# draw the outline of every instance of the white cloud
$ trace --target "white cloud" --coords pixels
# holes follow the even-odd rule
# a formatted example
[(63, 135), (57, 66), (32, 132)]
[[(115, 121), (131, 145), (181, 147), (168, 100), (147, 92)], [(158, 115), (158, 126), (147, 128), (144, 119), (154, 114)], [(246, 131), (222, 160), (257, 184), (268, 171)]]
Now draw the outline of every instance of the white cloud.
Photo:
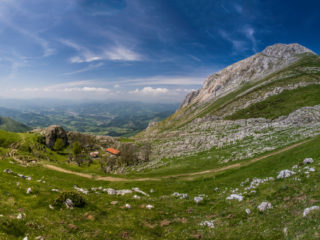
[(138, 61), (142, 60), (142, 57), (138, 54), (129, 49), (126, 48), (122, 46), (117, 46), (112, 48), (104, 51), (105, 55), (103, 57), (110, 60), (119, 61)]
[(138, 61), (142, 60), (142, 56), (139, 54), (121, 45), (118, 45), (104, 49), (99, 49), (99, 53), (95, 53), (95, 52), (70, 40), (63, 39), (59, 39), (60, 42), (66, 46), (67, 46), (74, 49), (78, 52), (79, 55), (70, 58), (70, 62), (73, 63), (81, 63), (88, 62), (86, 63), (97, 61), (107, 60), (116, 61)]
[(105, 93), (110, 91), (109, 89), (105, 88), (89, 87), (83, 87), (81, 88), (66, 88), (62, 89), (63, 91), (68, 92), (96, 92)]
[(166, 88), (155, 88), (149, 87), (145, 87), (142, 89), (137, 89), (133, 91), (128, 92), (131, 94), (135, 94), (152, 95), (157, 95), (166, 94), (170, 91)]

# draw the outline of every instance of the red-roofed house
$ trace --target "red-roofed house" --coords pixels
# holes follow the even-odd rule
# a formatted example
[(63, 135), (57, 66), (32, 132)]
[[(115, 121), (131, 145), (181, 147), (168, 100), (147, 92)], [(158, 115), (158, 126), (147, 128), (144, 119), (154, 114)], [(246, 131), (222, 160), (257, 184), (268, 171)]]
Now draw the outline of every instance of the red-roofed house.
[(107, 152), (112, 154), (118, 156), (120, 155), (120, 151), (116, 149), (112, 148), (107, 148), (106, 151)]

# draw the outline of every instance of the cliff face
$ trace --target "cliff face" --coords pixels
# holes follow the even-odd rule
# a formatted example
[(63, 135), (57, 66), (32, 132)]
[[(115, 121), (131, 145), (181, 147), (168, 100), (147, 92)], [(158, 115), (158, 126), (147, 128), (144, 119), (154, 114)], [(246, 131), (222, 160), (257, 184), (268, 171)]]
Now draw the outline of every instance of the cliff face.
[(224, 69), (212, 75), (206, 79), (201, 89), (192, 92), (187, 95), (180, 107), (180, 109), (196, 102), (201, 103), (217, 98), (216, 99), (236, 90), (244, 84), (246, 83), (258, 81), (268, 75), (279, 70), (296, 61), (300, 59), (300, 54), (307, 53), (315, 54), (312, 51), (298, 44), (276, 44), (266, 48), (261, 52), (243, 60), (231, 65)]

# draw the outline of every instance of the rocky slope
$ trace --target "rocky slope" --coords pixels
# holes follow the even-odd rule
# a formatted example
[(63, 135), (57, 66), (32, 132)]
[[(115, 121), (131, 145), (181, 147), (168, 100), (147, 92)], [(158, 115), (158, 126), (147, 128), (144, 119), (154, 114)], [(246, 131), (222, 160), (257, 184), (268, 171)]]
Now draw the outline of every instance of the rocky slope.
[[(221, 163), (231, 161), (235, 161), (250, 158), (271, 150), (283, 147), (302, 140), (320, 134), (320, 100), (318, 91), (320, 82), (320, 57), (308, 49), (298, 44), (277, 44), (266, 48), (260, 53), (236, 63), (209, 77), (204, 83), (202, 88), (189, 94), (175, 114), (163, 121), (152, 125), (143, 133), (136, 137), (152, 142), (152, 162), (142, 168), (165, 166), (169, 162), (161, 160), (180, 158), (212, 150)], [(264, 111), (264, 118), (260, 117), (254, 118), (247, 117), (231, 120), (230, 116), (250, 106), (257, 113)], [(266, 116), (264, 109), (258, 109), (262, 106), (272, 109), (278, 109), (282, 106), (288, 106), (289, 111), (279, 110), (276, 119)], [(300, 98), (291, 97), (288, 103), (283, 96), (298, 94)], [(308, 94), (305, 99), (303, 94)], [(267, 105), (272, 102), (272, 106)]]
[(312, 51), (298, 44), (291, 44), (287, 45), (283, 44), (276, 44), (266, 48), (263, 51), (252, 56), (236, 63), (212, 75), (204, 82), (203, 87), (199, 90), (189, 93), (181, 105), (182, 108), (194, 103), (201, 103), (215, 99), (234, 91), (242, 85), (249, 82), (255, 82), (261, 79), (267, 75), (279, 70), (298, 60), (300, 58), (300, 54), (307, 53), (315, 54)]

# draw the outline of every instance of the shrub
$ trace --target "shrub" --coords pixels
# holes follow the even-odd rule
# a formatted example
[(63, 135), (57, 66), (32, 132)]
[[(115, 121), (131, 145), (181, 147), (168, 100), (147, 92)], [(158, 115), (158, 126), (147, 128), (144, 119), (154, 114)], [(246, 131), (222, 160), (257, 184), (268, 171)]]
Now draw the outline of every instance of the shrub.
[(80, 208), (84, 207), (86, 203), (84, 198), (78, 193), (74, 192), (62, 192), (58, 197), (58, 198), (53, 201), (53, 205), (57, 207), (62, 207), (67, 199), (69, 199), (73, 202), (74, 206)]
[(57, 151), (61, 151), (64, 147), (64, 143), (62, 139), (60, 138), (58, 138), (55, 143), (54, 146), (54, 150)]

